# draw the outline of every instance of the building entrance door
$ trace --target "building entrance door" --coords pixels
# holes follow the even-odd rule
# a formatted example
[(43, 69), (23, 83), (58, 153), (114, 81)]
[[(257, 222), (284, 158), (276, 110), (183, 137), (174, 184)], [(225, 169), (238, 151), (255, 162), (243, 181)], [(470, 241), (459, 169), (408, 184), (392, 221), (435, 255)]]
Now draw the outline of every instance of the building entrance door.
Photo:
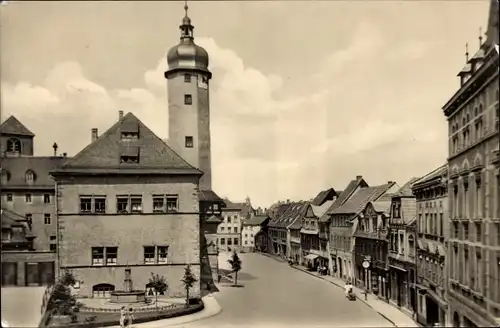
[(40, 281), (39, 268), (38, 263), (26, 263), (25, 267), (26, 281), (26, 286), (38, 286), (40, 285)]
[(3, 262), (2, 265), (2, 286), (13, 286), (17, 285), (17, 263), (15, 262)]

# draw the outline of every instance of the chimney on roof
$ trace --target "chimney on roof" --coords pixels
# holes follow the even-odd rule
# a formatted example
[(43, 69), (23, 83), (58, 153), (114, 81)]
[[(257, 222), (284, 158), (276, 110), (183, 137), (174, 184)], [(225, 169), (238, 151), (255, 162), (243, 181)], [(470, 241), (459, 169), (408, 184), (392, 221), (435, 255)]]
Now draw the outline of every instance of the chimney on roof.
[(96, 128), (92, 128), (91, 131), (91, 142), (95, 142), (98, 138), (98, 129)]
[(122, 120), (124, 115), (124, 114), (123, 110), (120, 110), (119, 113), (119, 120)]
[(286, 202), (288, 205), (290, 203), (290, 199), (287, 199)]
[(58, 146), (56, 142), (54, 142), (53, 147), (54, 152), (54, 156), (57, 156), (57, 152)]
[(63, 154), (63, 157), (67, 157), (67, 153), (65, 151)]
[(358, 180), (362, 179), (362, 175), (357, 175), (356, 178)]
[(389, 181), (391, 180), (387, 181), (387, 184), (392, 184), (393, 182), (394, 181)]

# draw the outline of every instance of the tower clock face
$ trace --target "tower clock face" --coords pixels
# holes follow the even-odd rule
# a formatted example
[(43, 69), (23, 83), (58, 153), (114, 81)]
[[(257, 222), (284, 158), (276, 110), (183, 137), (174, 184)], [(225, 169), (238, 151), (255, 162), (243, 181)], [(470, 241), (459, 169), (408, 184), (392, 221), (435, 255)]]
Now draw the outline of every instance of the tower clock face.
[(208, 89), (208, 78), (205, 76), (199, 75), (198, 78), (198, 87), (204, 89)]

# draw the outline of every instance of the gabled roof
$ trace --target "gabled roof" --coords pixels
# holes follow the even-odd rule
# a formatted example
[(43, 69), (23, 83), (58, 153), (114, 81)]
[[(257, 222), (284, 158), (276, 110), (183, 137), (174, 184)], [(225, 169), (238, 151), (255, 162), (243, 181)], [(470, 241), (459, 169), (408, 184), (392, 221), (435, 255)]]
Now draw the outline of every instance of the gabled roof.
[(445, 164), (428, 173), (422, 177), (412, 183), (412, 189), (414, 189), (418, 188), (418, 186), (431, 181), (432, 180), (438, 178), (440, 178), (447, 175), (447, 164)]
[(295, 209), (299, 203), (300, 202), (290, 202), (288, 203), (284, 203), (279, 205), (271, 219), (270, 223), (268, 225), (272, 227), (286, 228), (290, 223), (293, 223), (288, 220), (296, 211)]
[[(146, 173), (151, 174), (194, 174), (201, 175), (202, 173), (184, 160), (139, 120), (133, 113), (128, 113), (101, 136), (82, 150), (72, 158), (63, 163), (62, 168), (55, 173), (109, 173), (132, 174)], [(131, 132), (134, 128), (139, 134), (139, 138), (135, 140), (121, 140), (121, 129)], [(139, 154), (139, 163), (121, 163), (120, 159), (121, 155), (131, 155), (132, 153)]]
[(210, 216), (207, 220), (206, 218), (205, 222), (212, 223), (221, 223), (222, 221), (221, 219), (214, 215)]
[(410, 197), (414, 196), (412, 191), (412, 187), (414, 183), (420, 179), (421, 178), (413, 177), (403, 185), (397, 192), (393, 194), (393, 196), (398, 197)]
[(368, 187), (368, 185), (362, 177), (363, 176), (357, 176), (356, 179), (351, 181), (342, 193), (339, 194), (338, 198), (334, 201), (330, 207), (320, 219), (321, 222), (328, 222), (330, 218), (330, 214), (337, 208), (344, 204), (356, 189), (360, 186)]
[(331, 206), (334, 202), (334, 200), (329, 200), (325, 202), (320, 206), (316, 206), (313, 204), (311, 204), (311, 207), (315, 216), (320, 219)]
[[(7, 181), (3, 183), (2, 188), (5, 189), (35, 189), (39, 188), (46, 189), (53, 189), (55, 185), (50, 176), (50, 172), (58, 168), (67, 158), (63, 157), (45, 157), (32, 156), (28, 157), (7, 157), (2, 159), (2, 174), (7, 174)], [(26, 179), (27, 174), (30, 170), (33, 174), (34, 178), (33, 182), (28, 183)]]
[(35, 135), (16, 118), (16, 117), (12, 115), (0, 125), (0, 134), (5, 134), (14, 135), (25, 136), (34, 137)]
[(330, 212), (332, 215), (341, 214), (357, 214), (363, 210), (366, 206), (369, 201), (375, 201), (388, 191), (392, 187), (395, 185), (395, 182), (391, 182), (383, 185), (372, 187), (367, 187), (359, 189), (354, 195), (341, 206), (336, 208)]
[(228, 199), (224, 197), (224, 202), (225, 206), (222, 210), (229, 211), (239, 211), (241, 215), (245, 216), (249, 216), (254, 213), (255, 213), (255, 211), (249, 203), (245, 202), (232, 202)]
[(212, 190), (200, 190), (199, 193), (199, 201), (216, 202), (222, 202), (223, 200)]
[(389, 214), (390, 212), (391, 203), (393, 203), (389, 200), (376, 200), (378, 201), (368, 202), (371, 203), (376, 213), (377, 212), (378, 213)]
[(302, 225), (302, 219), (306, 214), (308, 208), (310, 204), (309, 202), (302, 201), (300, 202), (294, 202), (288, 209), (281, 218), (279, 224), (287, 228), (294, 229), (300, 229)]
[(323, 205), (326, 201), (335, 199), (333, 198), (337, 196), (338, 196), (334, 188), (330, 188), (320, 192), (312, 201), (311, 204), (315, 206), (319, 206)]
[(257, 215), (250, 219), (249, 219), (244, 222), (243, 223), (244, 226), (259, 226), (264, 225), (271, 219), (266, 215)]

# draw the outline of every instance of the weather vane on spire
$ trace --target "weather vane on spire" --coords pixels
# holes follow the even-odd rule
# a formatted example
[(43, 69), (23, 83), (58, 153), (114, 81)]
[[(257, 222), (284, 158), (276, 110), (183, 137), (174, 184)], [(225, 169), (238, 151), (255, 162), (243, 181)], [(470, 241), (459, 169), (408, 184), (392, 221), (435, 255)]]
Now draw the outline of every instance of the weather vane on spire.
[(468, 44), (468, 42), (466, 42), (465, 47), (466, 53), (465, 51), (466, 61), (467, 63), (469, 60)]
[(479, 45), (481, 48), (483, 38), (482, 35), (482, 27), (479, 27)]
[(187, 0), (185, 0), (184, 3), (185, 16), (187, 17), (188, 15), (188, 7), (189, 9), (187, 2)]

